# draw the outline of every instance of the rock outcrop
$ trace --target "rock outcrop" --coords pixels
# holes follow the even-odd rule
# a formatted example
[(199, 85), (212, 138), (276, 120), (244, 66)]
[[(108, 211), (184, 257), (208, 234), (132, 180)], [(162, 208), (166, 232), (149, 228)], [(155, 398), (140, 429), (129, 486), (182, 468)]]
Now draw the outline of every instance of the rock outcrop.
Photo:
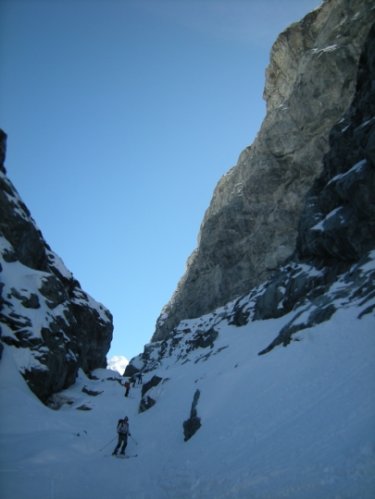
[(320, 261), (333, 260), (352, 262), (359, 259), (375, 246), (375, 82), (375, 27), (371, 30), (360, 61), (356, 93), (352, 104), (349, 110), (332, 130), (330, 136), (330, 149), (324, 160), (324, 168), (322, 174), (315, 182), (308, 195), (299, 225), (299, 234), (297, 248), (298, 254), (303, 258), (314, 258)]
[(201, 426), (201, 420), (198, 416), (197, 411), (197, 406), (200, 395), (200, 391), (201, 390), (197, 389), (194, 394), (193, 400), (190, 413), (190, 417), (186, 420), (183, 423), (184, 441), (189, 440), (198, 430)]
[[(305, 328), (326, 320), (334, 313), (330, 288), (335, 283), (338, 292), (344, 302), (349, 303), (357, 297), (362, 297), (364, 304), (374, 293), (374, 274), (358, 270), (368, 259), (375, 248), (375, 105), (375, 24), (371, 29), (360, 60), (356, 91), (352, 104), (339, 122), (332, 130), (330, 136), (330, 151), (324, 156), (323, 170), (308, 193), (300, 220), (296, 250), (292, 261), (280, 269), (265, 286), (265, 290), (256, 301), (255, 319), (264, 319), (281, 316), (302, 303), (308, 304), (304, 321)], [(297, 326), (294, 319), (280, 335), (284, 343)], [(301, 330), (301, 321), (297, 321)], [(316, 270), (311, 272), (313, 266)]]
[[(170, 301), (164, 308), (157, 322), (153, 341), (165, 339), (182, 319), (198, 317), (246, 292), (272, 275), (295, 251), (299, 223), (306, 194), (322, 170), (322, 160), (328, 150), (330, 130), (348, 108), (353, 97), (360, 52), (375, 16), (374, 6), (372, 0), (326, 0), (320, 7), (306, 16), (301, 22), (293, 24), (279, 36), (272, 49), (270, 63), (267, 71), (264, 95), (267, 102), (267, 114), (260, 131), (253, 144), (242, 152), (236, 165), (219, 181), (201, 226), (197, 248), (188, 260), (187, 269)], [(305, 239), (303, 252), (311, 252), (314, 241), (310, 238), (309, 242)]]
[(0, 233), (1, 309), (0, 316), (2, 336), (0, 342), (12, 348), (14, 357), (21, 372), (36, 395), (44, 402), (54, 393), (74, 383), (78, 371), (81, 367), (87, 373), (94, 369), (106, 366), (106, 355), (109, 349), (113, 330), (112, 317), (109, 311), (83, 291), (79, 283), (66, 268), (60, 258), (51, 250), (8, 177), (4, 166), (6, 139), (5, 133), (0, 131), (0, 153), (2, 161), (0, 168)]

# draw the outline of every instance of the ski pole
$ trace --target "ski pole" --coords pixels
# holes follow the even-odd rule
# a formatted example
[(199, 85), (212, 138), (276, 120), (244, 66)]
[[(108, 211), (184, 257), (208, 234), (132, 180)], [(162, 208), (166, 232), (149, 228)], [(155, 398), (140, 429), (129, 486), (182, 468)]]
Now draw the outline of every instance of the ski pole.
[(100, 452), (111, 443), (117, 438), (115, 437), (108, 442), (100, 449), (99, 448), (99, 452)]
[(130, 436), (136, 445), (138, 445), (138, 442), (133, 438), (131, 434), (130, 435)]

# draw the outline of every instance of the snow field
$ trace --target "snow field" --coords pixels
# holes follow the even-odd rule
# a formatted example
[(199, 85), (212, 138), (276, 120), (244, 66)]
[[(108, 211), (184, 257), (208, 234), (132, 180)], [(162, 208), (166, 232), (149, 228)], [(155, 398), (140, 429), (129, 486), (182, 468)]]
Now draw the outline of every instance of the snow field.
[[(219, 333), (211, 357), (202, 361), (202, 355), (211, 349), (199, 349), (190, 353), (188, 362), (181, 365), (174, 357), (165, 359), (156, 370), (144, 375), (145, 382), (155, 374), (167, 380), (151, 390), (157, 403), (146, 412), (138, 414), (141, 387), (131, 388), (129, 399), (124, 397), (124, 387), (109, 378), (117, 375), (113, 371), (100, 370), (93, 373), (100, 379), (91, 381), (81, 374), (75, 385), (60, 395), (73, 400), (72, 405), (64, 405), (57, 411), (46, 408), (28, 390), (13, 361), (11, 348), (6, 348), (0, 367), (0, 389), (1, 415), (0, 496), (4, 499), (101, 499), (119, 494), (131, 499), (292, 498), (300, 499), (333, 498), (373, 498), (375, 490), (375, 403), (374, 399), (375, 377), (373, 361), (375, 349), (375, 319), (368, 314), (357, 320), (358, 309), (352, 308), (338, 310), (330, 321), (296, 335), (288, 347), (278, 347), (266, 355), (258, 355), (287, 321), (288, 317), (268, 321), (254, 322), (239, 328), (222, 323), (217, 326)], [(129, 415), (131, 436), (126, 452), (139, 457), (123, 460), (113, 458), (111, 454), (116, 442), (115, 428), (118, 418)], [(197, 408), (202, 426), (188, 442), (184, 442), (182, 424), (189, 416), (195, 389), (201, 390)], [(94, 398), (82, 392), (83, 386), (102, 393)], [(76, 410), (82, 404), (92, 407), (90, 411)]]

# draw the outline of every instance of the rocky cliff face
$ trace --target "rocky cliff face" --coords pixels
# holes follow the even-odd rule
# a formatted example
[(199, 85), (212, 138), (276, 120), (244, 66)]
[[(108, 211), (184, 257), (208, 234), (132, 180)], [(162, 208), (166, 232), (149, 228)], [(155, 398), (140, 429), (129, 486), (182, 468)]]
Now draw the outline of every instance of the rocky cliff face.
[(11, 347), (19, 369), (26, 379), (30, 387), (40, 399), (46, 402), (50, 395), (74, 383), (79, 367), (87, 373), (96, 368), (106, 366), (106, 354), (109, 350), (113, 330), (112, 317), (107, 309), (95, 301), (81, 289), (80, 284), (65, 267), (61, 260), (48, 246), (26, 207), (8, 178), (4, 167), (6, 136), (1, 130), (0, 135), (0, 154), (1, 158), (0, 173), (0, 235), (1, 309), (0, 313), (1, 329), (1, 342)]
[[(125, 373), (131, 375), (138, 371), (146, 372), (156, 368), (169, 358), (175, 358), (183, 364), (191, 361), (191, 352), (195, 352), (195, 362), (202, 362), (222, 351), (218, 344), (219, 331), (225, 325), (233, 325), (239, 328), (253, 321), (261, 321), (282, 318), (284, 324), (270, 343), (266, 344), (258, 353), (263, 356), (280, 345), (287, 346), (293, 341), (298, 341), (298, 333), (308, 329), (312, 339), (318, 325), (337, 318), (336, 313), (341, 309), (353, 309), (351, 329), (356, 331), (363, 319), (373, 315), (375, 310), (375, 87), (375, 24), (370, 31), (361, 56), (355, 95), (351, 106), (332, 130), (329, 137), (330, 148), (324, 159), (322, 171), (307, 194), (298, 226), (298, 238), (293, 256), (269, 278), (243, 295), (219, 308), (198, 318), (180, 321), (167, 338), (146, 345), (143, 353), (130, 361)], [(273, 325), (265, 323), (262, 330), (267, 331)]]
[(368, 265), (368, 261), (375, 258), (375, 47), (375, 24), (370, 31), (360, 61), (355, 97), (349, 109), (330, 133), (330, 148), (324, 159), (324, 168), (308, 193), (300, 220), (296, 250), (293, 258), (287, 266), (281, 268), (266, 285), (264, 290), (256, 302), (254, 317), (260, 319), (280, 316), (303, 304), (303, 319), (299, 313), (281, 330), (279, 335), (264, 353), (281, 343), (288, 344), (294, 332), (328, 320), (335, 312), (334, 300), (340, 299), (342, 307), (347, 307), (357, 301), (365, 307), (359, 318), (366, 314), (374, 314), (375, 275)]
[(295, 251), (298, 227), (306, 194), (322, 171), (322, 160), (329, 147), (328, 137), (332, 126), (342, 117), (353, 97), (360, 52), (375, 16), (372, 0), (326, 0), (320, 8), (307, 15), (302, 21), (291, 26), (279, 36), (272, 49), (270, 63), (267, 71), (264, 95), (267, 102), (267, 114), (260, 131), (253, 145), (242, 152), (236, 165), (219, 181), (201, 226), (197, 248), (188, 260), (187, 269), (170, 301), (163, 310), (157, 322), (153, 342), (165, 338), (182, 319), (197, 317), (235, 298), (266, 279)]
[(332, 260), (348, 262), (356, 261), (375, 246), (375, 74), (375, 29), (373, 25), (360, 60), (355, 97), (349, 110), (332, 130), (329, 137), (330, 149), (323, 162), (323, 172), (314, 183), (308, 194), (299, 224), (297, 251), (301, 258), (313, 258), (322, 261)]

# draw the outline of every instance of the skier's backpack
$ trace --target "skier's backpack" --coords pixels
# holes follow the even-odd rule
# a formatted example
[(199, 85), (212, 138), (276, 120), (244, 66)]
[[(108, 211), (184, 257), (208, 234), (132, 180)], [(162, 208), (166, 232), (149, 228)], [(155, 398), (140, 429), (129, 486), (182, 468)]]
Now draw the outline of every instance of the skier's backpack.
[(117, 432), (121, 434), (127, 434), (128, 432), (128, 423), (124, 420), (120, 419), (118, 422), (117, 428)]

